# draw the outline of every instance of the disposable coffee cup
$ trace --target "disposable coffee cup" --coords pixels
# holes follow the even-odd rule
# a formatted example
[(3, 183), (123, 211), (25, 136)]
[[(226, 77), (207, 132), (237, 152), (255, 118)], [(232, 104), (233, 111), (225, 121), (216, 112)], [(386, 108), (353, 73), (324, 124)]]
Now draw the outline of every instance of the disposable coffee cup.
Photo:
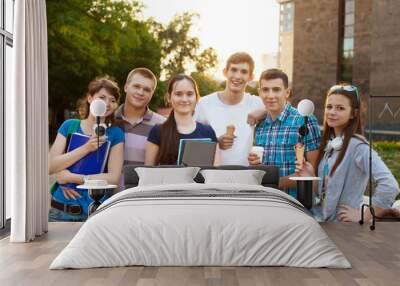
[(263, 157), (264, 147), (260, 146), (253, 146), (251, 149), (251, 153), (252, 153), (256, 154), (259, 158), (261, 161)]

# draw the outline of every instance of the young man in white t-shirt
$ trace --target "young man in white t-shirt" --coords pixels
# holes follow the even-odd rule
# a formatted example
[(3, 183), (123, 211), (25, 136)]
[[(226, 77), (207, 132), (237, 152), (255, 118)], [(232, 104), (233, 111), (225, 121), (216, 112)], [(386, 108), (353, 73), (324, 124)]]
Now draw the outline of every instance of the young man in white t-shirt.
[[(263, 103), (259, 97), (244, 92), (247, 85), (253, 78), (254, 62), (249, 54), (242, 52), (233, 54), (229, 57), (223, 72), (226, 79), (226, 85), (225, 90), (213, 93), (209, 95), (202, 97), (196, 107), (195, 116), (196, 120), (202, 123), (209, 124), (217, 134), (220, 151), (220, 165), (248, 165), (247, 157), (253, 144), (254, 126), (250, 126), (247, 122), (248, 114), (258, 109), (263, 108)], [(227, 134), (227, 126), (234, 125), (235, 127), (234, 135)]]

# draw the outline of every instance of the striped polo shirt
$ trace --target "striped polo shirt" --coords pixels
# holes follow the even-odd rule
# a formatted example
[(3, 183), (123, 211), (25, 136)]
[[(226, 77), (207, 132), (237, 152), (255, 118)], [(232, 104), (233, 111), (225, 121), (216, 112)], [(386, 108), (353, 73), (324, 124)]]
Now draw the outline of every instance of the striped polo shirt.
[(115, 117), (117, 120), (116, 124), (123, 130), (125, 134), (124, 157), (124, 165), (129, 164), (135, 164), (137, 165), (144, 164), (146, 144), (148, 135), (153, 126), (157, 124), (161, 124), (167, 119), (159, 114), (151, 111), (148, 107), (142, 119), (132, 125), (126, 118), (123, 113), (124, 107), (124, 103), (115, 111)]

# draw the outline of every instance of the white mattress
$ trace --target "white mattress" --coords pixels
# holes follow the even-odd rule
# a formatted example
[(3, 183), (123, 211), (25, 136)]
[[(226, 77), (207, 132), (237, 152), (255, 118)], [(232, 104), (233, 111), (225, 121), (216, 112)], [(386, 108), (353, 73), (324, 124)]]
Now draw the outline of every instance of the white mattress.
[[(87, 220), (73, 239), (51, 264), (49, 269), (105, 267), (136, 265), (157, 266), (276, 266), (350, 268), (350, 264), (341, 252), (330, 239), (320, 226), (295, 199), (278, 190), (255, 185), (211, 184), (181, 184), (175, 185), (140, 187), (129, 189), (115, 195), (100, 206), (97, 213)], [(161, 196), (173, 190), (181, 191), (172, 196)], [(239, 191), (260, 191), (255, 195)], [(198, 196), (190, 194), (203, 194)]]

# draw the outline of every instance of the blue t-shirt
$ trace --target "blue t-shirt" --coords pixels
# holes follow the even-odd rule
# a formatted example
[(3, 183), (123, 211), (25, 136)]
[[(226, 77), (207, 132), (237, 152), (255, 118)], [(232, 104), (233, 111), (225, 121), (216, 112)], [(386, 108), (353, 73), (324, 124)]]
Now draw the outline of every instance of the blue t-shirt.
[[(211, 126), (196, 122), (196, 126), (195, 130), (191, 133), (187, 134), (183, 134), (179, 133), (179, 139), (184, 139), (205, 138), (210, 138), (213, 142), (217, 142), (217, 138), (215, 132), (212, 128)], [(160, 145), (161, 137), (160, 139), (161, 129), (161, 125), (155, 125), (151, 130), (150, 132), (147, 140), (157, 145)]]
[[(65, 198), (60, 185), (56, 190), (53, 194), (53, 198), (57, 201), (69, 205), (81, 205), (85, 214), (87, 215), (88, 207), (93, 201), (88, 195), (87, 190), (79, 189), (73, 189), (81, 195), (81, 198), (77, 199), (69, 199)], [(124, 133), (119, 127), (113, 126), (106, 129), (106, 134), (107, 138), (110, 142), (110, 146), (111, 148), (116, 145), (124, 142), (125, 138), (124, 137)], [(70, 119), (65, 121), (58, 130), (58, 134), (59, 133), (65, 137), (67, 137), (70, 125), (75, 123), (79, 121), (78, 129), (74, 132), (84, 134), (83, 130), (81, 128), (80, 124), (80, 120), (74, 119)]]

